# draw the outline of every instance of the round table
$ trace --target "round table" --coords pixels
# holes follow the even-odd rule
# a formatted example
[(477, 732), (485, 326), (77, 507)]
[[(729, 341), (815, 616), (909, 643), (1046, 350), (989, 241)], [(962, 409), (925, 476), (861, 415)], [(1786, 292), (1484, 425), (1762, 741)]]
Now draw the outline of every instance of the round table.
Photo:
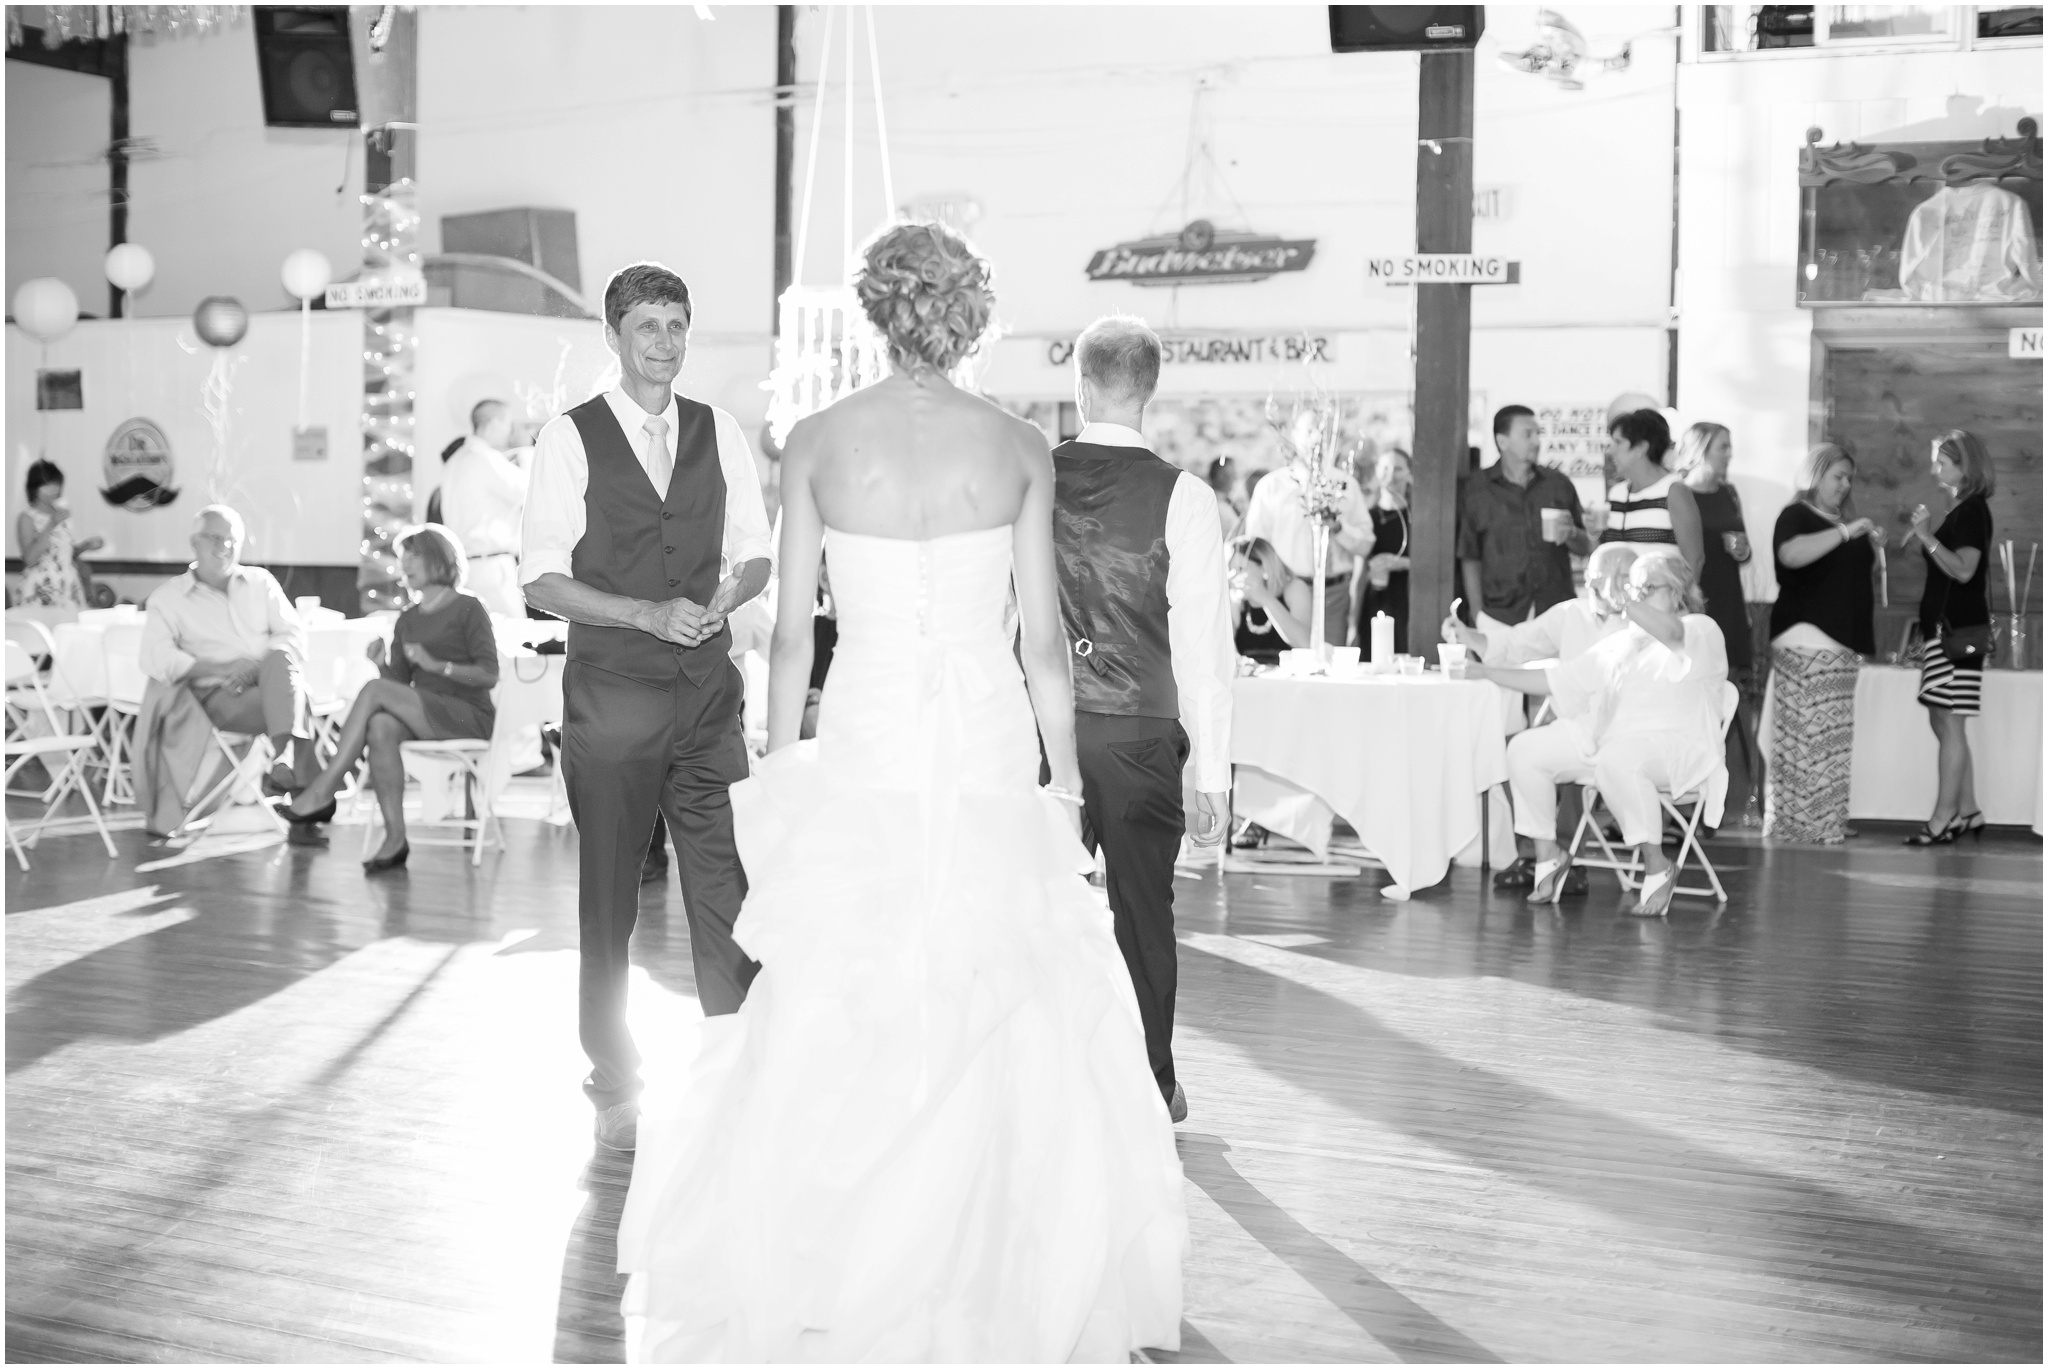
[(1507, 779), (1499, 689), (1485, 680), (1450, 680), (1432, 671), (1421, 676), (1295, 677), (1272, 674), (1241, 677), (1235, 682), (1231, 758), (1236, 767), (1236, 814), (1327, 854), (1329, 813), (1340, 815), (1356, 830), (1362, 845), (1386, 866), (1395, 883), (1382, 893), (1397, 899), (1443, 880), (1453, 855), (1480, 835), (1482, 793)]

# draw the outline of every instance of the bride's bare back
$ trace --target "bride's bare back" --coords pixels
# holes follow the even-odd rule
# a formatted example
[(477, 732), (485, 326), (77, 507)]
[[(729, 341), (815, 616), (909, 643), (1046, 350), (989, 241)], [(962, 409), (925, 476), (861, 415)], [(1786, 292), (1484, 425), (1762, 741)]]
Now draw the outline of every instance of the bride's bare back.
[(898, 375), (858, 392), (805, 420), (791, 435), (786, 457), (795, 456), (823, 525), (856, 534), (917, 540), (1008, 525), (1016, 521), (1035, 473), (1046, 465), (1046, 443), (1038, 428), (928, 373), (922, 379)]

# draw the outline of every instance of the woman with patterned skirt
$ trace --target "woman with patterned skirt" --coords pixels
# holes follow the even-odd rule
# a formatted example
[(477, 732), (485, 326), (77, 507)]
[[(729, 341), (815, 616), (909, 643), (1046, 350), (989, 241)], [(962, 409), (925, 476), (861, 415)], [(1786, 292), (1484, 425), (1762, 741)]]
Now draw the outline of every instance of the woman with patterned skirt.
[(1832, 443), (1812, 448), (1801, 468), (1801, 495), (1781, 512), (1774, 528), (1773, 545), (1780, 590), (1770, 620), (1775, 719), (1766, 790), (1765, 833), (1774, 839), (1835, 844), (1846, 840), (1855, 689), (1862, 656), (1874, 653), (1872, 585), (1876, 540), (1883, 535), (1868, 518), (1853, 517), (1849, 498), (1855, 471), (1854, 460)]

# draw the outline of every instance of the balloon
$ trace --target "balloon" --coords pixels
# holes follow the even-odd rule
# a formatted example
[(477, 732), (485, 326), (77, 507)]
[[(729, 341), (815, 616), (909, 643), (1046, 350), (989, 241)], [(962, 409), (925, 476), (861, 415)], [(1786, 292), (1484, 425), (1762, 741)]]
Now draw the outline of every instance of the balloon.
[(107, 280), (121, 290), (131, 292), (142, 290), (152, 281), (154, 273), (153, 255), (145, 248), (137, 244), (123, 243), (112, 248), (106, 255), (104, 269)]
[(17, 325), (32, 336), (45, 343), (52, 341), (70, 331), (78, 319), (78, 300), (72, 289), (60, 279), (47, 277), (28, 280), (17, 289), (13, 301), (13, 314)]
[(285, 289), (296, 298), (305, 301), (322, 294), (332, 279), (332, 267), (327, 258), (317, 250), (308, 248), (295, 251), (286, 257), (283, 263), (281, 277)]
[(220, 348), (230, 347), (242, 339), (248, 328), (248, 314), (238, 301), (230, 297), (210, 296), (201, 301), (193, 316), (193, 326), (199, 337), (210, 345)]

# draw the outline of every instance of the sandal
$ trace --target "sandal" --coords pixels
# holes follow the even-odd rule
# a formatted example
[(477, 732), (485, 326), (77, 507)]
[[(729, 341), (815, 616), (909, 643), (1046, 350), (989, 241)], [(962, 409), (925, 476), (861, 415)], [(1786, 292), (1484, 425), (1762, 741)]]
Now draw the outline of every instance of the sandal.
[(1571, 867), (1569, 857), (1560, 856), (1554, 859), (1538, 861), (1534, 864), (1533, 880), (1525, 901), (1531, 904), (1557, 903), (1561, 896), (1566, 875)]
[(1676, 867), (1670, 867), (1660, 873), (1644, 875), (1638, 903), (1625, 910), (1632, 916), (1651, 917), (1660, 917), (1666, 914), (1675, 891)]

